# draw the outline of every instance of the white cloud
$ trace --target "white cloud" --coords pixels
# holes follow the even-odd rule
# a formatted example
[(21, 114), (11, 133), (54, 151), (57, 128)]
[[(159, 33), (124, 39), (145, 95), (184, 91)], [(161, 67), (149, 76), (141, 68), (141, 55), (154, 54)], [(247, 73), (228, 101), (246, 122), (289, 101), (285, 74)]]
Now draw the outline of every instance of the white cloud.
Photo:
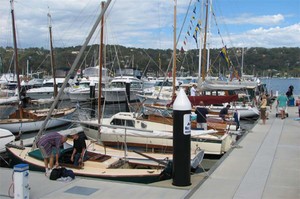
[[(23, 48), (30, 47), (49, 47), (49, 43), (47, 15), (49, 6), (53, 21), (53, 31), (54, 47), (64, 47), (78, 45), (82, 45), (100, 11), (100, 2), (96, 0), (76, 1), (78, 0), (53, 0), (49, 1), (31, 0), (25, 1), (15, 1), (15, 7), (16, 21), (18, 33), (19, 47)], [(106, 42), (109, 44), (118, 44), (128, 46), (144, 48), (172, 48), (173, 44), (173, 0), (164, 1), (162, 0), (148, 0), (144, 1), (136, 0), (113, 0), (107, 12), (106, 28)], [(248, 15), (242, 15), (237, 18), (224, 20), (228, 25), (233, 24), (234, 32), (228, 31), (227, 36), (223, 36), (225, 42), (229, 46), (261, 46), (268, 47), (291, 46), (300, 46), (299, 38), (299, 24), (282, 27), (282, 23), (287, 24), (288, 17), (281, 14), (274, 15), (264, 15), (260, 16)], [(0, 9), (1, 16), (0, 21), (0, 46), (12, 45), (10, 10), (9, 0), (0, 0), (1, 4)], [(189, 2), (182, 0), (178, 0), (178, 8), (177, 35)], [(213, 35), (211, 43), (212, 47), (220, 47), (220, 37)], [(99, 43), (98, 29), (91, 42)], [(191, 38), (189, 45), (194, 49), (196, 44), (192, 44), (194, 38)], [(180, 40), (178, 48), (183, 44)], [(251, 25), (259, 25), (259, 28)]]
[(282, 23), (285, 19), (285, 17), (281, 14), (271, 15), (253, 16), (246, 14), (244, 14), (240, 16), (235, 18), (226, 18), (222, 21), (226, 24), (235, 24), (244, 25), (248, 24), (255, 25), (264, 25), (268, 26), (275, 25)]
[[(240, 34), (231, 34), (228, 36), (224, 37), (224, 41), (228, 43), (227, 47), (265, 47), (269, 48), (278, 47), (300, 47), (300, 37), (298, 36), (300, 33), (300, 23), (292, 25), (283, 27), (278, 26), (270, 28), (264, 28), (262, 27), (255, 29), (250, 30)], [(219, 37), (214, 37), (212, 41), (215, 45), (213, 46), (218, 47), (222, 46)]]

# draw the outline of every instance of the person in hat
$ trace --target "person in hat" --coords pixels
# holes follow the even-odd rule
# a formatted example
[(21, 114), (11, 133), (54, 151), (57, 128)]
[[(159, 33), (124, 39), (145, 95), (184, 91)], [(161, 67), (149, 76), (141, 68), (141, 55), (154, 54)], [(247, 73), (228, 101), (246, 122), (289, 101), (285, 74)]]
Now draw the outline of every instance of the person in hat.
[(45, 175), (48, 176), (49, 176), (54, 166), (54, 151), (56, 151), (55, 155), (56, 159), (55, 163), (55, 167), (59, 166), (59, 161), (60, 148), (67, 139), (67, 137), (60, 134), (56, 132), (51, 132), (53, 133), (48, 133), (43, 136), (37, 141), (37, 145), (43, 157), (45, 166)]
[(73, 151), (71, 156), (71, 160), (74, 164), (76, 166), (82, 166), (84, 161), (86, 160), (86, 145), (84, 137), (80, 136), (76, 130), (73, 130), (70, 135), (73, 139)]

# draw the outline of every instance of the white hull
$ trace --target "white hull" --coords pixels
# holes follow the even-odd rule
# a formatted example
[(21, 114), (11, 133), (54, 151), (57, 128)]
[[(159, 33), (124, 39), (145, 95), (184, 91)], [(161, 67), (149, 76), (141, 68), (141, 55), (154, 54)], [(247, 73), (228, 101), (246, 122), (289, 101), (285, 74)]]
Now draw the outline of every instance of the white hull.
[[(12, 133), (25, 132), (38, 131), (41, 127), (42, 123), (43, 125), (44, 120), (34, 121), (36, 120), (30, 119), (24, 119), (20, 121), (19, 119), (8, 119), (0, 122), (0, 128), (6, 129), (12, 132)], [(49, 120), (46, 126), (46, 128), (52, 128), (67, 124), (70, 122), (61, 120), (59, 119), (71, 119), (75, 110), (76, 109), (72, 109), (72, 111), (71, 111), (65, 115), (62, 116), (57, 118), (53, 118)]]
[(0, 129), (0, 153), (6, 152), (5, 151), (5, 145), (15, 140), (15, 136), (8, 130), (4, 129)]
[[(106, 103), (107, 102), (111, 102), (109, 103), (116, 102), (127, 102), (126, 96), (126, 92), (125, 89), (115, 88), (111, 89), (103, 89), (103, 95)], [(138, 100), (137, 91), (130, 91), (130, 101), (136, 101)]]
[[(73, 91), (69, 92), (69, 98), (71, 101), (72, 102), (76, 102), (81, 101), (79, 102), (89, 101), (90, 99), (90, 91), (82, 91), (72, 92)], [(96, 92), (95, 95), (95, 99), (98, 99), (98, 92)]]
[[(236, 108), (240, 116), (240, 118), (250, 118), (259, 116), (259, 112), (257, 108), (255, 107), (233, 107)], [(213, 107), (209, 109), (214, 112), (218, 112), (219, 114), (219, 111), (224, 107)], [(232, 110), (230, 108), (229, 112), (234, 110)]]
[[(53, 92), (47, 92), (42, 91), (38, 92), (28, 92), (27, 91), (26, 96), (34, 100), (43, 99), (49, 99), (53, 98)], [(60, 100), (65, 100), (69, 99), (69, 96), (65, 93), (64, 92), (60, 98)]]
[(157, 96), (149, 95), (145, 95), (137, 94), (137, 96), (140, 102), (143, 102), (143, 104), (155, 104), (166, 105), (171, 103), (172, 101), (171, 97), (161, 97), (157, 98)]
[[(88, 139), (95, 140), (99, 140), (103, 143), (113, 143), (117, 146), (123, 145), (123, 148), (125, 143), (129, 146), (140, 146), (151, 151), (153, 146), (158, 147), (162, 149), (168, 148), (172, 148), (173, 144), (173, 140), (172, 137), (167, 138), (165, 137), (148, 137), (134, 136), (128, 135), (124, 133), (123, 135), (119, 134), (109, 133), (103, 133), (100, 135), (98, 135), (98, 130), (94, 128), (90, 128), (84, 125), (83, 127), (84, 132)], [(198, 147), (206, 152), (204, 153), (218, 155), (223, 154), (229, 150), (234, 140), (230, 135), (226, 134), (221, 137), (210, 135), (201, 135), (193, 138), (191, 142), (191, 151), (195, 151)]]

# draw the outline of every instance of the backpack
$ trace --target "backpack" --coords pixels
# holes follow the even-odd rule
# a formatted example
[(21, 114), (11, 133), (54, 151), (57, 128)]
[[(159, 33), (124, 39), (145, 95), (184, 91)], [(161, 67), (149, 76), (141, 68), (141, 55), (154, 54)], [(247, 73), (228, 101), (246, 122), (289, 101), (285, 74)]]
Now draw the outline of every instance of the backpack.
[(49, 178), (51, 179), (49, 180), (56, 180), (62, 177), (71, 177), (73, 180), (75, 177), (75, 175), (73, 171), (65, 168), (63, 167), (59, 168), (55, 168), (52, 170)]

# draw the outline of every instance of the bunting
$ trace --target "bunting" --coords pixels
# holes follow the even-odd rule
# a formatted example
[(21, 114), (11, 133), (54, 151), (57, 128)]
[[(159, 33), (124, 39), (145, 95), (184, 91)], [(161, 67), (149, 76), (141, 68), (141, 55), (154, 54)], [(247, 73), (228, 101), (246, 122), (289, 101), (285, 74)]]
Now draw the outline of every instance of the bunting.
[[(189, 22), (188, 31), (186, 32), (186, 36), (184, 38), (183, 45), (186, 46), (188, 42), (189, 37), (192, 36), (198, 48), (198, 40), (197, 42), (198, 33), (201, 29), (201, 20), (198, 20), (195, 24), (195, 20), (197, 15), (197, 2), (201, 2), (199, 1), (201, 0), (197, 0), (194, 5), (192, 12), (192, 15)], [(182, 48), (183, 50), (183, 47)]]

